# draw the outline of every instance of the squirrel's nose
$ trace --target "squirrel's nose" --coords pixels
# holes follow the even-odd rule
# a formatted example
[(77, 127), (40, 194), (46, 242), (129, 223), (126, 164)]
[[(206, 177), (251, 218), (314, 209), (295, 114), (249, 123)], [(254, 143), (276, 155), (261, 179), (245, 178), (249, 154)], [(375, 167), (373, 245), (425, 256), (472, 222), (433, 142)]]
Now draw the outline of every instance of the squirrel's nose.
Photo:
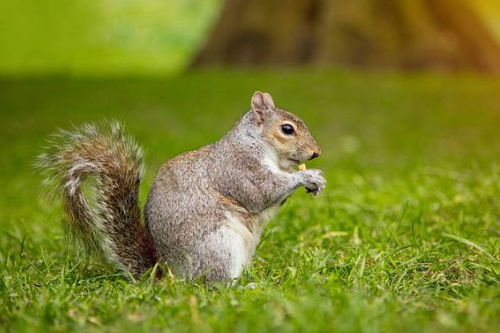
[(309, 159), (310, 160), (311, 160), (319, 156), (319, 153), (317, 152), (313, 152), (313, 153)]

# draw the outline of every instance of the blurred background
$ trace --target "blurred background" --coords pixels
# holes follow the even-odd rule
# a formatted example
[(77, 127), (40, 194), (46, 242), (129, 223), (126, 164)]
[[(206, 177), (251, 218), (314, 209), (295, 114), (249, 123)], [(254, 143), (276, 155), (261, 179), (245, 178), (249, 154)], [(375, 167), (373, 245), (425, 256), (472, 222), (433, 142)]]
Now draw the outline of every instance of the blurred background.
[[(64, 331), (71, 328), (149, 331), (168, 326), (173, 331), (200, 330), (193, 310), (216, 331), (255, 331), (267, 326), (276, 331), (317, 331), (450, 332), (498, 331), (500, 310), (498, 281), (500, 206), (500, 0), (0, 0), (0, 270), (0, 326), (17, 332)], [(302, 117), (323, 149), (322, 157), (307, 164), (323, 170), (329, 186), (315, 199), (299, 189), (266, 228), (249, 276), (259, 285), (255, 290), (236, 288), (211, 294), (181, 283), (161, 289), (126, 286), (108, 266), (81, 260), (64, 240), (61, 207), (47, 197), (32, 164), (52, 132), (88, 122), (118, 119), (145, 150), (146, 173), (140, 190), (143, 204), (157, 170), (168, 158), (220, 139), (249, 107), (251, 94), (256, 90), (271, 92), (277, 105)]]
[(119, 75), (151, 73), (156, 75), (182, 71), (193, 66), (220, 65), (253, 65), (294, 66), (308, 64), (327, 66), (340, 66), (380, 68), (456, 70), (500, 72), (500, 1), (496, 0), (300, 0), (292, 1), (280, 0), (74, 0), (18, 1), (1, 1), (0, 6), (0, 75), (60, 74)]
[(213, 141), (223, 136), (248, 107), (250, 97), (255, 90), (270, 91), (278, 105), (302, 116), (322, 146), (323, 156), (316, 161), (338, 186), (358, 175), (393, 178), (398, 172), (403, 178), (422, 167), (442, 165), (446, 170), (468, 170), (474, 165), (489, 168), (499, 162), (500, 142), (497, 132), (500, 119), (500, 4), (497, 0), (124, 0), (24, 0), (0, 1), (0, 148), (4, 185), (1, 189), (0, 215), (24, 219), (26, 215), (19, 206), (31, 210), (31, 198), (20, 194), (27, 188), (36, 188), (41, 181), (32, 174), (32, 163), (47, 136), (57, 128), (107, 119), (119, 119), (147, 150), (146, 159), (150, 171), (145, 182), (151, 182), (156, 170), (167, 158)]

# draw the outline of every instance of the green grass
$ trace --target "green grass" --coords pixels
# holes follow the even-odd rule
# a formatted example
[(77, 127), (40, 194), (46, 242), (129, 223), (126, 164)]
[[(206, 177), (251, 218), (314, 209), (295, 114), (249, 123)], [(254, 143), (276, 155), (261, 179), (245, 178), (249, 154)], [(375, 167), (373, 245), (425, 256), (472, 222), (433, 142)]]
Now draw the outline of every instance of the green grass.
[[(493, 331), (500, 325), (499, 251), (500, 187), (500, 79), (476, 77), (348, 73), (339, 71), (297, 72), (211, 72), (191, 73), (179, 78), (79, 79), (66, 78), (0, 79), (0, 327), (7, 331), (58, 331), (75, 330), (146, 331), (168, 329), (184, 331), (332, 331), (398, 332)], [(59, 127), (107, 118), (123, 120), (129, 132), (146, 148), (147, 173), (140, 193), (143, 203), (155, 172), (163, 161), (181, 152), (198, 147), (221, 137), (247, 108), (252, 91), (258, 89), (272, 92), (277, 104), (302, 116), (323, 147), (323, 155), (308, 166), (323, 169), (328, 181), (327, 189), (315, 199), (299, 190), (268, 225), (251, 266), (233, 287), (209, 288), (201, 284), (166, 278), (155, 284), (147, 278), (133, 284), (112, 267), (75, 250), (65, 239), (61, 228), (61, 206), (47, 199), (32, 164), (47, 135)], [(245, 287), (253, 281), (255, 289)]]

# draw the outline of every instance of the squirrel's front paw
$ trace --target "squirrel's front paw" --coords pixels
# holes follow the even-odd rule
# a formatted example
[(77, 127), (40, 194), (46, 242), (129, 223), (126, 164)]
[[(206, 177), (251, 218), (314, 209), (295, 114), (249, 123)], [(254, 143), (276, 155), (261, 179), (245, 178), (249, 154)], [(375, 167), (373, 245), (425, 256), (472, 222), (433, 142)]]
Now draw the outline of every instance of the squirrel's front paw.
[(324, 189), (326, 185), (326, 181), (322, 175), (321, 170), (315, 169), (308, 169), (306, 170), (300, 171), (302, 178), (302, 183), (305, 187), (308, 193), (313, 193), (315, 197), (320, 191)]

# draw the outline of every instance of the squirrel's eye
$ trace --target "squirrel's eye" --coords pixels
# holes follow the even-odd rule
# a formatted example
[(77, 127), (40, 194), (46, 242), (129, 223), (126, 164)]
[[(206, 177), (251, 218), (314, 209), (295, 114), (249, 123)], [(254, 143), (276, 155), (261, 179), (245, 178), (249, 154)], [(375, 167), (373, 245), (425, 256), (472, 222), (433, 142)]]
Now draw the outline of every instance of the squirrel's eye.
[(292, 135), (294, 132), (294, 127), (289, 124), (285, 124), (281, 126), (281, 129), (284, 134), (288, 135)]

